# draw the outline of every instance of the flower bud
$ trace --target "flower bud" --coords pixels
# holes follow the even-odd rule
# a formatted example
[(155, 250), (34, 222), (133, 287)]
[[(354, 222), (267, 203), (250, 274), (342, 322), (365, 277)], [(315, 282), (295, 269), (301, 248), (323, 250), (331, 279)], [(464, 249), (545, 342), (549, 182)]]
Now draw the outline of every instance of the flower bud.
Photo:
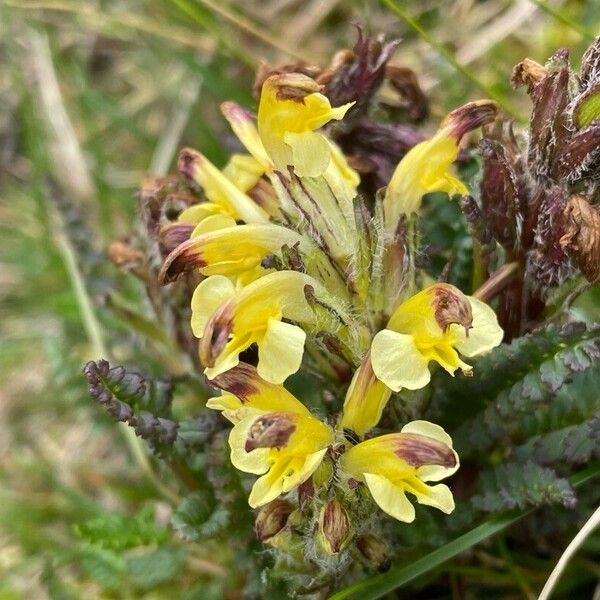
[(446, 130), (449, 136), (454, 137), (457, 142), (468, 132), (493, 122), (496, 117), (498, 110), (496, 103), (490, 100), (478, 100), (466, 104), (454, 110), (448, 114), (442, 123), (442, 128)]
[(266, 543), (272, 538), (286, 527), (288, 520), (294, 509), (293, 505), (288, 502), (281, 500), (275, 500), (266, 505), (259, 510), (255, 522), (255, 531), (258, 540)]
[(314, 473), (312, 477), (313, 482), (315, 487), (319, 487), (328, 486), (333, 476), (333, 466), (332, 462), (329, 458), (325, 457), (319, 466)]
[(377, 537), (371, 534), (367, 534), (356, 539), (356, 545), (358, 549), (368, 562), (372, 564), (379, 572), (385, 572), (390, 568), (391, 562), (386, 545)]
[(349, 523), (348, 517), (345, 510), (337, 499), (332, 499), (322, 508), (319, 517), (319, 523), (318, 538), (322, 548), (327, 554), (334, 555), (340, 552), (347, 544), (350, 538)]

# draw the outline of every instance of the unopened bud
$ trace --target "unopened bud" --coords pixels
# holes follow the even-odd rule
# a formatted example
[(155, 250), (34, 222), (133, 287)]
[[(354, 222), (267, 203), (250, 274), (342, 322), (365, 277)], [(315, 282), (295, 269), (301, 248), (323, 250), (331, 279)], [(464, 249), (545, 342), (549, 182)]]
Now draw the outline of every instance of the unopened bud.
[(498, 110), (496, 103), (490, 100), (481, 100), (470, 102), (454, 110), (446, 116), (441, 126), (448, 131), (456, 140), (460, 140), (466, 133), (487, 124), (493, 122), (496, 117)]
[(327, 486), (330, 482), (333, 475), (333, 465), (331, 460), (327, 457), (325, 457), (315, 471), (312, 477), (315, 486), (320, 487)]
[(367, 534), (356, 539), (356, 545), (358, 549), (368, 562), (372, 564), (379, 572), (385, 572), (391, 567), (391, 560), (389, 556), (387, 546), (377, 537), (371, 534)]
[(259, 511), (255, 521), (255, 532), (258, 540), (262, 542), (267, 542), (286, 527), (289, 518), (294, 510), (294, 506), (288, 502), (281, 500), (275, 500), (264, 506)]
[(346, 511), (337, 499), (332, 499), (321, 510), (319, 517), (319, 525), (318, 538), (324, 551), (328, 554), (333, 555), (339, 553), (347, 544), (350, 538), (349, 520)]

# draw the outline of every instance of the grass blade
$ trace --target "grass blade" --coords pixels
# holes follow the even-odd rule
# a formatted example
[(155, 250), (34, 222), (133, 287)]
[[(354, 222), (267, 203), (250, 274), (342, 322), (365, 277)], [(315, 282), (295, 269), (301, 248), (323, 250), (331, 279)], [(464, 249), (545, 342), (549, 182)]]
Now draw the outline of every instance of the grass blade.
[(403, 21), (420, 37), (440, 54), (448, 63), (469, 80), (487, 96), (495, 101), (509, 114), (519, 121), (524, 122), (525, 120), (521, 114), (501, 96), (483, 82), (468, 68), (459, 62), (453, 54), (448, 48), (439, 42), (431, 35), (414, 19), (402, 8), (393, 0), (382, 0), (382, 3), (385, 5)]
[(541, 0), (532, 0), (533, 3), (554, 18), (580, 34), (587, 40), (590, 41), (594, 39), (595, 35), (590, 31), (583, 27), (563, 12), (549, 5), (545, 2)]

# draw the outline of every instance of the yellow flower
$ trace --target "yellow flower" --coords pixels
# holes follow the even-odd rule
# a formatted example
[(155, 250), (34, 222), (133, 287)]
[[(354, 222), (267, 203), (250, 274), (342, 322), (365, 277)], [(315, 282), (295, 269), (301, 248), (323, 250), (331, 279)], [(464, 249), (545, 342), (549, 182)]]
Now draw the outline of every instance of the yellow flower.
[(395, 392), (402, 388), (420, 389), (430, 382), (428, 363), (433, 360), (438, 363), (452, 375), (459, 368), (468, 374), (472, 368), (459, 358), (458, 352), (467, 357), (476, 356), (489, 350), (501, 343), (503, 334), (494, 312), (488, 305), (473, 297), (467, 297), (454, 286), (447, 284), (434, 284), (403, 302), (396, 308), (386, 328), (375, 335), (371, 348), (371, 361), (375, 376)]
[(214, 275), (201, 282), (195, 290), (192, 300), (192, 328), (195, 335), (200, 338), (200, 355), (207, 377), (212, 378), (238, 365), (240, 353), (254, 343), (258, 345), (258, 373), (264, 379), (273, 383), (281, 383), (290, 375), (297, 371), (302, 360), (306, 335), (303, 329), (298, 326), (282, 321), (283, 317), (301, 323), (309, 324), (315, 322), (315, 314), (305, 298), (305, 286), (310, 286), (319, 293), (322, 288), (318, 282), (308, 275), (292, 271), (278, 271), (266, 275), (254, 281), (236, 293), (236, 287), (228, 277)]
[(491, 101), (484, 100), (468, 104), (450, 113), (442, 123), (440, 129), (433, 137), (414, 146), (402, 159), (398, 165), (386, 190), (384, 198), (384, 211), (387, 230), (394, 234), (400, 215), (413, 213), (419, 210), (422, 198), (425, 194), (441, 191), (451, 196), (457, 194), (467, 194), (468, 190), (462, 181), (451, 174), (451, 166), (458, 156), (460, 139), (466, 132), (492, 120), (496, 113), (496, 106)]
[(300, 249), (306, 249), (304, 238), (293, 230), (273, 224), (258, 224), (236, 225), (232, 218), (224, 215), (216, 215), (207, 218), (200, 223), (193, 232), (190, 239), (181, 244), (167, 256), (161, 270), (160, 278), (163, 283), (172, 281), (181, 273), (197, 269), (205, 276), (216, 275), (223, 275), (231, 277), (239, 277), (254, 273), (260, 274), (266, 270), (260, 268), (262, 260), (268, 255), (281, 255), (281, 250), (284, 245), (291, 247), (298, 243)]
[(353, 103), (349, 103), (332, 109), (327, 97), (319, 92), (320, 86), (311, 78), (295, 72), (270, 76), (263, 84), (258, 111), (258, 131), (265, 150), (278, 170), (286, 173), (288, 165), (293, 165), (296, 173), (300, 177), (317, 177), (325, 172), (331, 160), (331, 149), (328, 140), (321, 134), (314, 132), (331, 120), (341, 120)]
[(236, 367), (213, 379), (212, 383), (225, 391), (224, 396), (210, 400), (208, 406), (222, 411), (234, 424), (229, 437), (232, 464), (241, 471), (262, 475), (255, 483), (249, 497), (249, 504), (254, 508), (267, 504), (282, 494), (294, 489), (308, 479), (318, 467), (333, 441), (333, 431), (325, 424), (311, 415), (307, 408), (282, 386), (269, 383), (261, 379), (254, 367), (241, 363)]
[(412, 522), (415, 517), (415, 509), (405, 494), (411, 494), (419, 503), (435, 507), (446, 513), (454, 511), (454, 501), (450, 489), (444, 484), (429, 486), (425, 482), (436, 482), (453, 474), (459, 468), (459, 459), (452, 447), (452, 439), (441, 427), (426, 421), (414, 421), (404, 426), (400, 433), (389, 434), (364, 441), (349, 449), (342, 457), (340, 463), (346, 476), (366, 484), (372, 497), (379, 507), (391, 516), (403, 522)]
[[(350, 230), (353, 238), (355, 226), (353, 202), (360, 180), (357, 172), (349, 166), (345, 156), (337, 146), (320, 133), (313, 131), (333, 119), (341, 119), (352, 103), (333, 109), (327, 98), (318, 92), (320, 86), (309, 77), (298, 74), (286, 74), (269, 77), (263, 85), (259, 107), (257, 124), (252, 114), (234, 102), (224, 102), (221, 107), (222, 113), (229, 122), (234, 132), (259, 166), (270, 177), (274, 185), (278, 185), (278, 179), (273, 177), (273, 168), (288, 176), (287, 166), (293, 166), (295, 175), (299, 177), (321, 177), (325, 180), (312, 185), (326, 184), (320, 191), (320, 196), (325, 199), (331, 196), (335, 201), (333, 208), (324, 201), (320, 203), (321, 218), (336, 232)], [(294, 206), (287, 206), (285, 192), (278, 194), (284, 212), (295, 213)], [(352, 252), (352, 242), (348, 241), (345, 245), (345, 256)], [(307, 213), (307, 206), (302, 206), (300, 213)]]
[(435, 191), (443, 191), (451, 195), (468, 193), (466, 186), (457, 178), (450, 173), (450, 167), (457, 157), (459, 148), (457, 141), (447, 130), (441, 129), (431, 139), (423, 141), (416, 145), (403, 157), (395, 170), (384, 197), (384, 206), (386, 223), (390, 229), (396, 224), (400, 215), (416, 212), (420, 209), (422, 196)]
[[(237, 219), (250, 223), (268, 223), (269, 215), (259, 206), (241, 189), (199, 152), (189, 148), (181, 151), (178, 162), (179, 170), (187, 176), (197, 182), (203, 189), (208, 201), (191, 206), (180, 215), (179, 221), (196, 224), (208, 216), (223, 213)], [(243, 182), (242, 187), (249, 184), (247, 176)]]
[(325, 136), (314, 131), (332, 120), (341, 120), (353, 102), (333, 109), (327, 98), (319, 92), (320, 86), (309, 77), (294, 72), (270, 77), (264, 82), (259, 105), (257, 127), (250, 112), (232, 102), (222, 104), (222, 111), (237, 136), (257, 162), (267, 171), (274, 168), (286, 174), (288, 165), (293, 166), (298, 177), (316, 177), (323, 174), (330, 168), (337, 169), (342, 180), (355, 187), (358, 183), (358, 176), (347, 164), (344, 156)]

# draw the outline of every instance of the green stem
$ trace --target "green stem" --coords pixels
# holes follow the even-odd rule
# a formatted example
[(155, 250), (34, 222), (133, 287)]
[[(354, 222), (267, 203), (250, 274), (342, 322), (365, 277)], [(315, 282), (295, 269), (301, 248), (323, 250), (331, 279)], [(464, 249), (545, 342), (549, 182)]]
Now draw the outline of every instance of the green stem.
[(498, 537), (498, 548), (508, 570), (521, 590), (524, 598), (528, 600), (535, 600), (535, 596), (533, 592), (524, 577), (519, 567), (514, 562), (507, 547), (503, 537)]
[(439, 42), (425, 30), (421, 26), (421, 25), (393, 0), (380, 0), (414, 31), (420, 37), (433, 48), (456, 70), (468, 79), (488, 97), (495, 101), (509, 114), (521, 123), (527, 121), (517, 110), (502, 97), (478, 78), (469, 68), (459, 62), (448, 48)]
[[(54, 227), (56, 244), (65, 266), (82, 319), (83, 326), (91, 345), (94, 358), (109, 357), (109, 353), (104, 341), (100, 324), (97, 318), (81, 272), (78, 266), (75, 252), (65, 232), (63, 223), (59, 212), (53, 208), (51, 200), (48, 203), (50, 214)], [(173, 504), (179, 504), (179, 497), (163, 484), (158, 478), (151, 464), (142, 440), (136, 436), (134, 430), (122, 423), (119, 424), (132, 455), (148, 479), (161, 494)]]

